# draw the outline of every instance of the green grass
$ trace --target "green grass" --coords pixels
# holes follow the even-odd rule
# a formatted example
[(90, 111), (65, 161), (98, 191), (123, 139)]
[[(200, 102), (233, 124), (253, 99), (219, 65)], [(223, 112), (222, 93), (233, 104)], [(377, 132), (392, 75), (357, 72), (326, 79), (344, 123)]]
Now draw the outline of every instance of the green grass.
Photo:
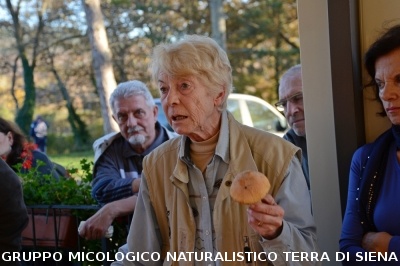
[(86, 159), (89, 161), (93, 161), (94, 155), (93, 150), (89, 150), (87, 151), (79, 152), (75, 152), (67, 154), (63, 154), (59, 155), (55, 154), (48, 154), (51, 160), (65, 167), (66, 168), (80, 168), (80, 163), (81, 159)]

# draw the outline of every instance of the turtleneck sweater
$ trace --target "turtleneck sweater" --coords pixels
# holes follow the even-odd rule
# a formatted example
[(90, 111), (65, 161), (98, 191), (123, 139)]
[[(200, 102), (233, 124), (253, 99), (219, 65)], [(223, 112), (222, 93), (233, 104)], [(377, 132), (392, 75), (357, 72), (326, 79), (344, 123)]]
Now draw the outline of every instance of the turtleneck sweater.
[(214, 136), (209, 139), (204, 141), (198, 142), (191, 140), (190, 147), (190, 155), (191, 159), (196, 166), (200, 169), (204, 176), (204, 172), (208, 164), (212, 159), (214, 154), (215, 154), (215, 150), (218, 140), (219, 134), (219, 130)]

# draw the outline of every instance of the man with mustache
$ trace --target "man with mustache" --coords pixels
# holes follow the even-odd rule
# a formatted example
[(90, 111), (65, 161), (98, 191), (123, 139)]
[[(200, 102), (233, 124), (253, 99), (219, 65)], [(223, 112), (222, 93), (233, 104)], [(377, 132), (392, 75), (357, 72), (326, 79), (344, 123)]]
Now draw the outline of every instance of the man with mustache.
[(140, 184), (143, 158), (158, 146), (176, 135), (165, 128), (157, 121), (158, 108), (155, 104), (152, 96), (144, 83), (135, 80), (120, 83), (111, 95), (109, 101), (113, 114), (113, 118), (118, 124), (120, 131), (108, 134), (94, 142), (93, 147), (95, 152), (92, 191), (92, 195), (100, 204), (104, 205), (100, 210), (86, 221), (79, 231), (80, 235), (88, 239), (98, 239), (104, 237), (108, 228), (116, 217), (129, 216), (133, 213), (135, 206)]
[(303, 103), (302, 82), (301, 65), (297, 64), (286, 71), (280, 79), (279, 90), (279, 100), (275, 105), (278, 109), (283, 112), (291, 128), (283, 137), (285, 139), (302, 149), (302, 167), (307, 183), (309, 190), (310, 187), (308, 161), (306, 137), (304, 107)]

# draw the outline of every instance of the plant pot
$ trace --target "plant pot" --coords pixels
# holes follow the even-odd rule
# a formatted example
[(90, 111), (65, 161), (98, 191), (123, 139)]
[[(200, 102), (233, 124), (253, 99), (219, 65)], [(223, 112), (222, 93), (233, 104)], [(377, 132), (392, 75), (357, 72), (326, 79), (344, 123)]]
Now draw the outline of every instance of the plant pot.
[(25, 247), (50, 247), (74, 249), (77, 248), (78, 235), (77, 234), (77, 224), (76, 217), (72, 215), (70, 210), (58, 209), (35, 209), (28, 209), (29, 217), (29, 221), (28, 225), (22, 233), (22, 245)]

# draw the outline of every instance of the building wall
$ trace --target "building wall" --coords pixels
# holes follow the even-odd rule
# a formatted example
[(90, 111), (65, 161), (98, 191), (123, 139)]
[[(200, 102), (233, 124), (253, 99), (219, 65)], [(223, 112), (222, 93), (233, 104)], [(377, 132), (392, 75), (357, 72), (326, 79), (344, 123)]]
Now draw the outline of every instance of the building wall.
[[(300, 37), (300, 56), (302, 67), (304, 102), (305, 107), (306, 127), (310, 174), (314, 216), (317, 224), (318, 235), (321, 252), (328, 252), (329, 257), (334, 258), (340, 233), (341, 216), (337, 161), (335, 128), (333, 99), (329, 34), (328, 5), (327, 0), (298, 0), (299, 33)], [(335, 265), (334, 261), (323, 265)]]

